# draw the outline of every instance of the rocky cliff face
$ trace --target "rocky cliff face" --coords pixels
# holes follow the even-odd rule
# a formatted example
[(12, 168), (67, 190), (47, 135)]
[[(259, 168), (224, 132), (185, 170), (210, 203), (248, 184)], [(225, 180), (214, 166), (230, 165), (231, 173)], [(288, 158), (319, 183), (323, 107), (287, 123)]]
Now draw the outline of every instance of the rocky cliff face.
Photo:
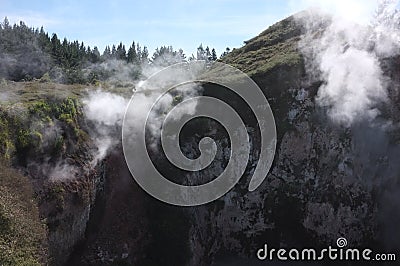
[(322, 80), (310, 77), (305, 70), (303, 60), (297, 44), (301, 39), (305, 29), (292, 17), (272, 26), (257, 37), (248, 41), (245, 46), (234, 51), (222, 60), (250, 74), (267, 96), (276, 119), (278, 138), (277, 152), (273, 166), (265, 181), (256, 191), (250, 193), (240, 184), (215, 203), (191, 209), (193, 219), (190, 233), (192, 254), (191, 265), (206, 265), (212, 262), (221, 265), (244, 262), (238, 258), (256, 258), (256, 251), (266, 243), (274, 247), (322, 247), (335, 244), (336, 238), (345, 237), (351, 247), (368, 247), (376, 249), (397, 250), (400, 246), (400, 242), (388, 233), (399, 220), (397, 214), (399, 205), (394, 202), (399, 186), (399, 131), (397, 126), (385, 127), (384, 123), (398, 124), (399, 108), (398, 57), (382, 59), (380, 63), (387, 77), (391, 77), (389, 88), (389, 100), (385, 106), (381, 106), (382, 115), (374, 121), (360, 121), (350, 126), (341, 126), (328, 117), (326, 109), (316, 103), (317, 92)]
[(91, 164), (95, 147), (88, 134), (87, 125), (84, 119), (81, 105), (76, 94), (67, 89), (59, 94), (53, 93), (46, 93), (46, 88), (56, 89), (58, 85), (52, 84), (28, 83), (23, 85), (16, 83), (3, 84), (3, 93), (8, 95), (8, 102), (1, 102), (1, 124), (2, 136), (0, 140), (2, 152), (2, 159), (6, 161), (28, 177), (32, 186), (34, 195), (24, 195), (29, 198), (33, 196), (39, 207), (40, 219), (47, 228), (47, 236), (48, 256), (42, 260), (47, 261), (52, 265), (63, 265), (68, 259), (76, 244), (84, 239), (86, 229), (97, 197), (102, 193), (104, 185), (104, 169), (102, 164)]
[(45, 217), (48, 228), (48, 239), (50, 259), (52, 265), (64, 265), (77, 246), (84, 240), (87, 227), (95, 212), (95, 206), (97, 209), (98, 198), (103, 195), (105, 173), (102, 166), (98, 166), (85, 176), (78, 176), (79, 180), (59, 182), (53, 182), (49, 184), (42, 185), (42, 190), (38, 193), (40, 198), (39, 207), (41, 211), (41, 216)]

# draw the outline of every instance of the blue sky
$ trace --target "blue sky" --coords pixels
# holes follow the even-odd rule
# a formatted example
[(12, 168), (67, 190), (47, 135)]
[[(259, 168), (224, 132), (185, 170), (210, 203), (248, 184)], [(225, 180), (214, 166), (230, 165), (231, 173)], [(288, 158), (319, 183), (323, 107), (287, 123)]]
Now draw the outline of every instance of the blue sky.
[[(66, 37), (70, 40), (79, 40), (92, 47), (96, 45), (102, 53), (106, 45), (119, 43), (121, 40), (127, 47), (134, 41), (147, 46), (151, 55), (155, 48), (162, 45), (172, 45), (175, 49), (183, 48), (187, 56), (195, 52), (197, 46), (201, 43), (205, 46), (215, 47), (219, 56), (227, 46), (232, 48), (242, 46), (244, 41), (255, 36), (275, 22), (305, 8), (316, 4), (322, 1), (306, 0), (190, 0), (123, 1), (86, 1), (68, 0), (58, 1), (0, 0), (0, 15), (3, 19), (6, 15), (12, 23), (22, 20), (28, 25), (38, 27), (43, 26), (50, 33), (56, 32), (59, 38)], [(353, 0), (339, 1), (327, 0), (324, 5), (327, 9), (340, 8), (340, 1), (343, 5), (350, 2), (361, 3), (369, 10), (375, 0)]]

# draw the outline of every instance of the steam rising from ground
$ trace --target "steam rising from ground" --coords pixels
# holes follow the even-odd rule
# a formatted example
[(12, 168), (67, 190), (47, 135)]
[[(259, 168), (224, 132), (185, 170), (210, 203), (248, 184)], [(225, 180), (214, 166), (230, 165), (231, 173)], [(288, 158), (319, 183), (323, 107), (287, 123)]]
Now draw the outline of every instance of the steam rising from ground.
[[(313, 9), (298, 16), (298, 20), (306, 27), (306, 34), (299, 46), (305, 57), (308, 70), (315, 75), (317, 72), (324, 83), (318, 90), (317, 103), (324, 107), (328, 108), (328, 114), (334, 121), (344, 125), (349, 126), (354, 122), (365, 119), (372, 120), (379, 114), (378, 108), (379, 104), (387, 100), (387, 79), (383, 74), (379, 60), (399, 53), (400, 32), (399, 27), (399, 14), (396, 8), (397, 1), (381, 1), (375, 8), (376, 12), (374, 16), (365, 11), (372, 9), (370, 5), (366, 10), (364, 1), (346, 1), (345, 5), (347, 12), (341, 12), (340, 8), (332, 9), (339, 12), (331, 17), (325, 14), (319, 9)], [(368, 20), (369, 15), (369, 25), (361, 24)], [(341, 5), (333, 5), (337, 8)], [(322, 25), (327, 28), (322, 29)]]
[(120, 137), (118, 128), (122, 126), (122, 121), (125, 110), (128, 103), (128, 100), (119, 95), (98, 90), (97, 91), (89, 92), (88, 96), (83, 100), (85, 116), (92, 122), (94, 126), (92, 134), (97, 148), (97, 153), (95, 154), (93, 163), (95, 164), (106, 156), (108, 150), (118, 144)]
[[(114, 93), (99, 90), (93, 91), (89, 91), (88, 95), (83, 100), (85, 117), (91, 122), (93, 126), (90, 133), (97, 147), (97, 151), (91, 164), (94, 165), (105, 157), (109, 151), (119, 143), (121, 138), (121, 127), (125, 111), (129, 101), (128, 99)], [(162, 77), (158, 80), (160, 87), (154, 88), (149, 88), (144, 82), (140, 82), (136, 87), (136, 91), (134, 97), (138, 97), (140, 105), (135, 108), (140, 116), (147, 116), (147, 113), (140, 114), (146, 107), (154, 104), (154, 108), (148, 119), (148, 130), (150, 130), (153, 144), (151, 147), (156, 147), (156, 142), (160, 136), (160, 130), (166, 114), (175, 104), (198, 95), (201, 88), (195, 84), (188, 84), (179, 86), (173, 89), (175, 94), (166, 93), (159, 98), (160, 94), (160, 90), (164, 83), (172, 77)], [(179, 112), (175, 112), (176, 115), (192, 114), (195, 110), (197, 104), (193, 104), (189, 108), (179, 109)], [(162, 68), (156, 67), (150, 72), (154, 72)]]
[(85, 113), (87, 118), (100, 124), (107, 126), (112, 126), (116, 124), (121, 124), (122, 120), (127, 103), (127, 100), (121, 96), (108, 92), (98, 90), (93, 92), (89, 92), (88, 97), (83, 100), (85, 107)]
[(86, 76), (93, 72), (98, 73), (105, 77), (107, 82), (114, 85), (132, 85), (135, 79), (140, 73), (140, 68), (134, 64), (130, 64), (123, 60), (112, 59), (108, 59), (103, 62), (94, 64), (93, 64), (82, 70)]
[[(304, 27), (306, 32), (300, 44), (300, 49), (303, 53), (308, 73), (313, 81), (318, 80), (323, 82), (318, 91), (316, 103), (325, 108), (330, 118), (335, 122), (351, 129), (352, 135), (351, 150), (354, 154), (354, 164), (362, 166), (354, 169), (362, 179), (360, 185), (369, 187), (376, 198), (379, 215), (379, 224), (383, 235), (377, 237), (386, 247), (399, 249), (400, 243), (396, 234), (396, 226), (400, 220), (399, 216), (394, 214), (399, 212), (400, 207), (398, 203), (399, 188), (398, 184), (399, 170), (399, 142), (393, 141), (392, 130), (398, 130), (398, 125), (394, 124), (397, 120), (392, 113), (391, 119), (383, 115), (379, 111), (392, 106), (392, 101), (398, 96), (394, 96), (397, 84), (384, 74), (383, 67), (386, 58), (393, 60), (400, 54), (400, 15), (396, 8), (399, 2), (394, 0), (374, 1), (354, 0), (356, 1), (323, 1), (322, 8), (318, 10), (314, 9), (300, 14), (297, 18)], [(320, 10), (334, 11), (334, 15), (328, 15)], [(317, 1), (302, 1), (307, 3)]]

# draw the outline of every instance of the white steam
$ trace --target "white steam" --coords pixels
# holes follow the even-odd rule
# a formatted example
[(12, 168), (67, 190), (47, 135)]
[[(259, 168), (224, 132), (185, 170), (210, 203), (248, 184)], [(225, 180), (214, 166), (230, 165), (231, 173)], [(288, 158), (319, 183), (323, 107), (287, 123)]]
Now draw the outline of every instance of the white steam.
[[(318, 104), (327, 108), (329, 116), (336, 122), (348, 126), (357, 120), (366, 119), (373, 119), (379, 114), (378, 105), (387, 100), (387, 79), (383, 74), (380, 64), (379, 59), (399, 53), (399, 30), (398, 26), (399, 16), (396, 7), (397, 1), (383, 1), (378, 5), (374, 0), (375, 6), (368, 1), (346, 1), (345, 5), (336, 2), (327, 1), (323, 7), (328, 7), (331, 2), (331, 10), (337, 12), (330, 17), (322, 14), (320, 10), (313, 9), (306, 14), (299, 15), (298, 19), (305, 27), (307, 32), (300, 45), (302, 51), (306, 60), (307, 70), (314, 74), (319, 72), (319, 77), (324, 82), (319, 89), (317, 99)], [(325, 22), (318, 23), (314, 22), (316, 17)], [(369, 25), (362, 24), (369, 18)], [(326, 29), (320, 27), (327, 22)], [(371, 12), (373, 6), (376, 13)]]
[(49, 180), (53, 181), (70, 179), (76, 177), (80, 173), (79, 169), (75, 166), (70, 164), (59, 161), (55, 166), (45, 170), (46, 168), (45, 166), (41, 166), (43, 171), (44, 170), (47, 174), (48, 172)]
[(361, 24), (366, 24), (370, 22), (371, 15), (376, 11), (378, 1), (376, 0), (315, 0), (292, 0), (288, 3), (293, 12), (296, 10), (317, 9), (321, 12), (331, 14), (337, 17), (345, 18), (347, 20)]
[[(89, 91), (87, 96), (83, 99), (84, 111), (85, 116), (92, 126), (89, 133), (97, 148), (91, 166), (95, 165), (107, 155), (109, 151), (116, 147), (120, 143), (121, 137), (121, 128), (124, 116), (129, 100), (123, 96), (113, 93), (100, 90)], [(138, 100), (139, 105), (135, 106), (136, 114), (146, 119), (148, 114), (143, 111), (153, 106), (153, 109), (148, 118), (148, 129), (152, 137), (151, 141), (156, 144), (160, 136), (161, 127), (166, 115), (174, 106), (180, 102), (198, 95), (201, 88), (195, 84), (188, 84), (179, 86), (173, 89), (174, 93), (167, 93), (160, 95), (162, 88), (174, 77), (168, 76), (163, 76), (160, 72), (157, 77), (158, 86), (152, 87), (147, 86), (144, 80), (136, 82), (134, 95)], [(142, 72), (142, 77), (144, 78), (158, 72), (165, 67), (153, 64)], [(129, 74), (132, 69), (121, 69), (121, 75), (126, 75), (125, 79), (118, 76), (112, 76), (113, 79), (124, 81), (129, 81)], [(197, 105), (194, 104), (188, 108), (183, 109), (175, 113), (178, 115), (193, 114)], [(152, 144), (151, 147), (156, 147)], [(103, 66), (107, 68), (110, 66)]]
[(320, 87), (318, 94), (317, 101), (323, 106), (327, 106), (330, 108), (328, 113), (334, 121), (350, 124), (356, 119), (362, 117), (375, 118), (379, 112), (376, 108), (376, 103), (386, 99), (386, 92), (384, 88), (382, 74), (378, 60), (374, 55), (359, 49), (350, 47), (343, 53), (339, 52), (342, 47), (328, 47), (321, 56), (320, 69), (322, 72), (323, 78), (326, 83)]
[(120, 86), (132, 85), (136, 82), (135, 79), (140, 73), (140, 67), (134, 64), (130, 64), (123, 60), (112, 59), (108, 59), (103, 62), (90, 65), (83, 70), (86, 76), (92, 72), (99, 73), (105, 77), (106, 81), (110, 84)]
[(91, 134), (97, 147), (97, 151), (95, 155), (92, 164), (95, 164), (106, 156), (108, 151), (119, 143), (120, 137), (118, 128), (121, 127), (124, 114), (128, 101), (128, 100), (121, 96), (108, 92), (97, 90), (98, 91), (89, 92), (88, 96), (83, 100), (84, 108), (84, 112), (87, 119), (93, 123), (94, 127), (92, 130)]
[[(202, 87), (195, 83), (181, 84), (178, 86), (165, 93), (162, 93), (162, 89), (171, 77), (164, 76), (164, 73), (157, 73), (157, 81), (160, 85), (152, 88), (145, 83), (138, 83), (142, 86), (138, 86), (134, 96), (140, 104), (139, 106), (135, 106), (136, 111), (141, 113), (134, 114), (142, 119), (147, 119), (146, 129), (149, 130), (149, 141), (150, 143), (149, 147), (154, 150), (157, 150), (161, 135), (161, 130), (163, 126), (163, 123), (167, 115), (175, 106), (184, 101), (200, 95), (202, 90)], [(197, 107), (197, 101), (194, 100), (192, 105), (183, 108), (180, 106), (171, 118), (177, 120), (181, 119), (185, 115), (194, 115)], [(149, 114), (143, 111), (152, 108)], [(183, 73), (179, 73), (182, 75), (188, 75)]]
[(128, 101), (121, 96), (108, 92), (97, 90), (89, 93), (88, 97), (83, 100), (84, 105), (85, 105), (84, 109), (86, 117), (91, 120), (96, 122), (98, 124), (108, 126), (112, 126), (116, 124), (120, 124), (122, 121), (126, 106)]

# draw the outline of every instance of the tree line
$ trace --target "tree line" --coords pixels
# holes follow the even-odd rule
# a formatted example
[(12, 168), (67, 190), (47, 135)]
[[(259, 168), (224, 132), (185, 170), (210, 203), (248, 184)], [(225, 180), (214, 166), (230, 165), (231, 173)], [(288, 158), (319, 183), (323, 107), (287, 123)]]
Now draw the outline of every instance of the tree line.
[[(131, 67), (133, 79), (140, 77), (141, 68), (147, 65), (156, 64), (160, 66), (167, 66), (172, 64), (196, 59), (214, 61), (218, 59), (215, 48), (203, 47), (202, 43), (197, 49), (197, 54), (187, 58), (182, 49), (174, 50), (172, 46), (162, 46), (156, 49), (151, 57), (147, 47), (134, 42), (127, 48), (121, 41), (118, 45), (106, 46), (102, 54), (97, 47), (86, 46), (83, 42), (76, 41), (70, 41), (66, 38), (61, 40), (54, 32), (51, 36), (42, 28), (30, 28), (22, 21), (18, 24), (11, 25), (6, 17), (0, 25), (0, 78), (16, 81), (26, 81), (43, 78), (54, 80), (63, 83), (90, 83), (107, 80), (112, 73), (105, 67), (100, 67), (105, 63), (111, 61), (123, 62)], [(221, 57), (230, 52), (228, 47)]]

